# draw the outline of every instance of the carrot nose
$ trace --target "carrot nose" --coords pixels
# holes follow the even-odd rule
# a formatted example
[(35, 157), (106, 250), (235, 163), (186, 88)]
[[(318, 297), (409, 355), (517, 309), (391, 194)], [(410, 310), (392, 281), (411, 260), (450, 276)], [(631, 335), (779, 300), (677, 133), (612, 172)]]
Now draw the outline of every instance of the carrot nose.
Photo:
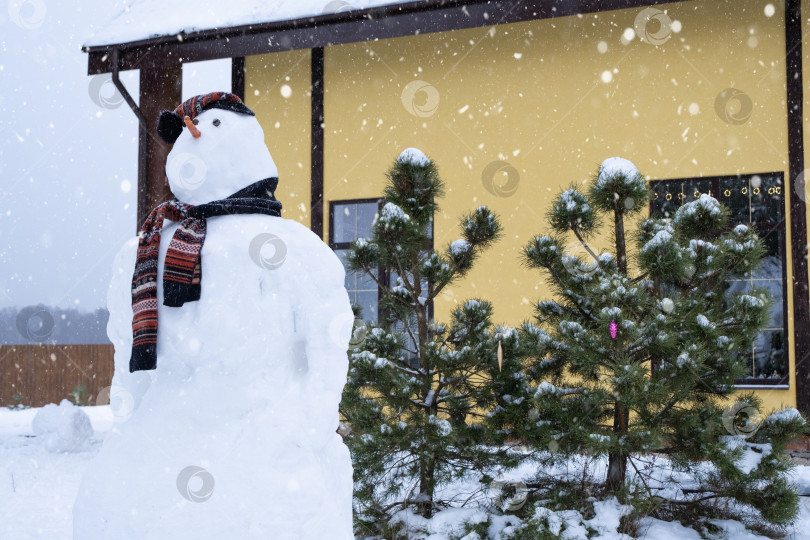
[(197, 127), (193, 124), (191, 119), (189, 116), (185, 116), (185, 117), (184, 121), (190, 132), (194, 138), (199, 138), (201, 135), (201, 133)]

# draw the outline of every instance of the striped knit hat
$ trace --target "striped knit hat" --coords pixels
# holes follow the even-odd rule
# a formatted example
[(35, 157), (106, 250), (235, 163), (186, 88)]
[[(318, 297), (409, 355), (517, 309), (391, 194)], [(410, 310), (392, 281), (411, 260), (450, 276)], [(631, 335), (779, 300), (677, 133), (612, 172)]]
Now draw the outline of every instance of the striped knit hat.
[(184, 120), (186, 116), (192, 120), (203, 111), (212, 108), (218, 108), (248, 115), (255, 116), (254, 112), (247, 107), (237, 95), (225, 92), (213, 92), (207, 94), (195, 96), (187, 100), (172, 111), (166, 110), (162, 111), (158, 120), (157, 131), (162, 140), (168, 144), (173, 144), (180, 135), (185, 125)]

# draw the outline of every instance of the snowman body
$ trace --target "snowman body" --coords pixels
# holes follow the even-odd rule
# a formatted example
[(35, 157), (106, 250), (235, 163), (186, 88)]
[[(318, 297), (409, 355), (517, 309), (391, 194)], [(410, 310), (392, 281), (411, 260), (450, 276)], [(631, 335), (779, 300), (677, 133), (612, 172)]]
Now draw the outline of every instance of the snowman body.
[[(340, 260), (316, 235), (295, 221), (264, 215), (228, 215), (209, 218), (201, 257), (202, 283), (200, 299), (177, 307), (163, 306), (162, 275), (166, 252), (177, 224), (167, 221), (162, 231), (158, 270), (158, 320), (157, 369), (129, 373), (132, 338), (131, 280), (136, 258), (137, 238), (127, 242), (116, 257), (108, 297), (108, 334), (115, 347), (115, 373), (111, 393), (117, 420), (84, 478), (74, 508), (74, 539), (256, 538), (291, 539), (352, 539), (352, 469), (348, 450), (337, 433), (338, 407), (348, 368), (346, 352), (353, 320)], [(207, 110), (199, 115), (203, 140), (209, 134), (204, 122), (215, 117), (224, 125), (231, 122), (245, 150), (265, 149), (266, 158), (245, 162), (245, 175), (217, 173), (216, 151), (228, 151), (229, 140), (201, 148), (184, 132), (168, 157), (167, 172), (177, 199), (194, 205), (222, 198), (275, 172), (255, 118), (227, 111)], [(206, 168), (206, 174), (182, 185), (171, 165), (174, 154)], [(228, 154), (230, 166), (239, 163)]]

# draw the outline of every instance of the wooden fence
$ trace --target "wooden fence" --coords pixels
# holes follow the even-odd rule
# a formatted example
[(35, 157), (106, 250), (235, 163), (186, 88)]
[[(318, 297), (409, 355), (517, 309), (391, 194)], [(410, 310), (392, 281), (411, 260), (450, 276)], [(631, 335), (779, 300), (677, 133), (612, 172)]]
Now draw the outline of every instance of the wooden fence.
[(21, 404), (34, 407), (52, 403), (58, 403), (83, 385), (84, 389), (82, 399), (96, 404), (97, 397), (103, 388), (110, 386), (114, 370), (113, 353), (113, 344), (96, 344), (93, 345), (0, 345), (0, 406)]

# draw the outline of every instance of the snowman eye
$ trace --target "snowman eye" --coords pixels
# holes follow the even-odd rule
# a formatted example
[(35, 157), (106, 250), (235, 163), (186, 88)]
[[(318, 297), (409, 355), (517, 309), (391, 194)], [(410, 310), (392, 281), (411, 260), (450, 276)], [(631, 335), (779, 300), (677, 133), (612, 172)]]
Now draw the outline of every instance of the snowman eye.
[(219, 126), (221, 122), (220, 121), (219, 119), (214, 119), (213, 121), (213, 125), (215, 126)]
[(199, 121), (196, 117), (195, 119), (192, 120), (192, 122), (194, 125), (198, 125)]

